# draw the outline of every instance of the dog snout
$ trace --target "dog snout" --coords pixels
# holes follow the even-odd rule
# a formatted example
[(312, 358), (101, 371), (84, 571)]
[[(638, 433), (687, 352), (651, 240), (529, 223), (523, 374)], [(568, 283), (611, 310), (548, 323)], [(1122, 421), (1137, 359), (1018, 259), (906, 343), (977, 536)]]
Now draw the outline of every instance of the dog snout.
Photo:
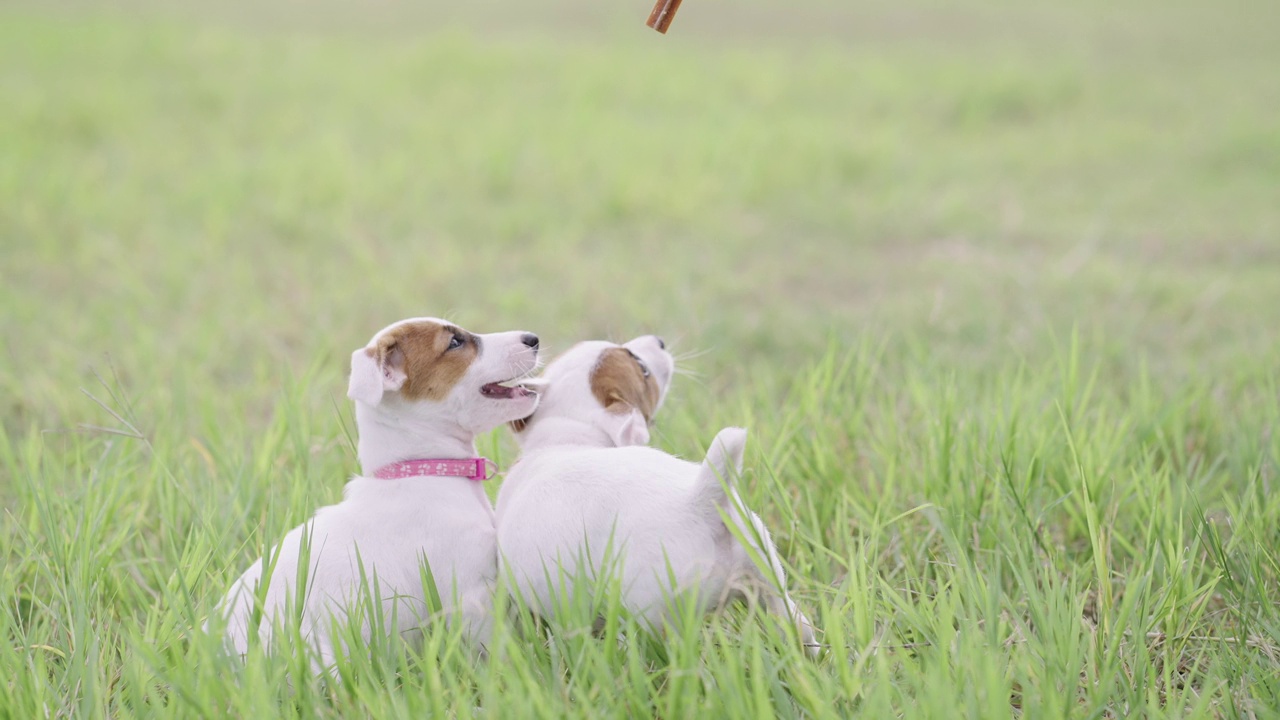
[(528, 347), (535, 350), (539, 348), (539, 339), (537, 335), (530, 333), (524, 333), (521, 337), (521, 342)]
[(664, 341), (662, 337), (653, 334), (654, 341), (655, 339), (659, 348), (665, 350), (666, 346)]

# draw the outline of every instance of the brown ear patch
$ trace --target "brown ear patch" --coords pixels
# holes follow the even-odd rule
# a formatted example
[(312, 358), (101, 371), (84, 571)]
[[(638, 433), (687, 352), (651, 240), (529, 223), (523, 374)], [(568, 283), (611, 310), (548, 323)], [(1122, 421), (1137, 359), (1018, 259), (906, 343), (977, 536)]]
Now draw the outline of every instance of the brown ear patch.
[(638, 361), (624, 347), (614, 347), (603, 351), (589, 379), (592, 393), (605, 409), (617, 413), (628, 412), (632, 409), (639, 409), (647, 421), (651, 421), (660, 401), (660, 389), (656, 379), (651, 376), (645, 377)]
[[(409, 400), (424, 400), (439, 401), (445, 398), (467, 371), (478, 355), (478, 347), (474, 336), (464, 330), (427, 321), (401, 324), (378, 338), (375, 349), (380, 364), (390, 362), (405, 373), (406, 379), (400, 390), (401, 396)], [(455, 334), (462, 338), (463, 346), (448, 349)]]

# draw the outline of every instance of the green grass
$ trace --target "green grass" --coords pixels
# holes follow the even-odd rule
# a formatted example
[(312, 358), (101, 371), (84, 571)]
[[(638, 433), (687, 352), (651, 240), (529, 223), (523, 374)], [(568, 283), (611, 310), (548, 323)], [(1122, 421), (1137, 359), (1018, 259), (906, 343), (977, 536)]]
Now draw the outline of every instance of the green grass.
[[(687, 2), (665, 39), (642, 27), (649, 3), (491, 0), (448, 8), (426, 3), (10, 4), (0, 8), (0, 548), (0, 716), (711, 717), (1278, 717), (1280, 701), (1280, 114), (1280, 7), (1272, 2), (1189, 3)], [(286, 650), (232, 663), (197, 629), (232, 579), (285, 531), (336, 498), (354, 466), (344, 379), (348, 353), (391, 319), (443, 313), (476, 330), (534, 329), (554, 351), (580, 339), (658, 332), (691, 353), (655, 430), (655, 444), (691, 458), (727, 423), (751, 428), (744, 498), (770, 524), (792, 577), (793, 592), (831, 647), (811, 662), (753, 610), (686, 625), (661, 641), (632, 632), (624, 644), (592, 638), (585, 615), (547, 636), (499, 624), (489, 662), (475, 663), (445, 627), (432, 628), (422, 649), (376, 642), (329, 685), (299, 677), (306, 656)], [(481, 449), (508, 465), (514, 444), (496, 432)]]

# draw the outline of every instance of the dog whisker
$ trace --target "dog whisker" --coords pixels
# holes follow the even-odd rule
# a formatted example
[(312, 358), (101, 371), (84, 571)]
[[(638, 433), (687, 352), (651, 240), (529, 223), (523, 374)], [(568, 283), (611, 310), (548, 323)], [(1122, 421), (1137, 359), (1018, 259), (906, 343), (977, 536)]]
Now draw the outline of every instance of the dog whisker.
[(676, 373), (689, 378), (689, 381), (702, 387), (706, 387), (706, 382), (703, 377), (699, 374), (687, 371), (675, 371)]
[(672, 357), (677, 361), (677, 362), (687, 360), (695, 359), (711, 353), (713, 349), (707, 348), (706, 349), (686, 351)]

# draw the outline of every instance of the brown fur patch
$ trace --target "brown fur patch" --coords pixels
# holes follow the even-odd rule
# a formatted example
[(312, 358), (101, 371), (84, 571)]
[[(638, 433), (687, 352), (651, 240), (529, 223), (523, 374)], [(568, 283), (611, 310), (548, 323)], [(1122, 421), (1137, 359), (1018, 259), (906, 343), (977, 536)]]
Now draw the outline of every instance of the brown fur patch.
[[(424, 400), (439, 401), (444, 399), (466, 372), (478, 355), (478, 347), (474, 336), (464, 330), (427, 321), (402, 324), (379, 337), (374, 351), (380, 364), (390, 362), (405, 373), (406, 379), (400, 390), (401, 396), (409, 400)], [(463, 337), (465, 344), (452, 350), (447, 349), (455, 333)]]
[(609, 411), (619, 413), (628, 412), (632, 409), (639, 409), (647, 421), (651, 421), (656, 410), (660, 397), (660, 388), (654, 376), (645, 377), (638, 362), (625, 348), (616, 347), (604, 350), (589, 380), (594, 397)]

